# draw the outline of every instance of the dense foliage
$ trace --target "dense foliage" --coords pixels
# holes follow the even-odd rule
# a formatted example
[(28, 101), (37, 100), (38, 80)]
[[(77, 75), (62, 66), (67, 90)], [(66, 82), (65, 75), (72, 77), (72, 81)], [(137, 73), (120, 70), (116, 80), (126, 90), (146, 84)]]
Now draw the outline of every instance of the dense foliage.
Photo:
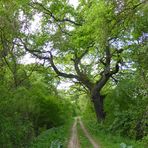
[[(143, 90), (139, 85), (139, 81), (138, 83), (131, 79), (126, 79), (128, 80), (123, 80), (118, 84), (116, 89), (115, 89), (107, 96), (105, 104), (107, 114), (107, 118), (106, 119), (108, 123), (109, 129), (112, 132), (118, 131), (121, 135), (127, 135), (133, 138), (140, 139), (147, 135), (148, 130), (147, 126), (148, 122), (147, 120), (148, 114), (147, 115), (148, 111), (147, 105), (148, 103), (148, 97), (144, 94), (147, 93), (147, 90)], [(112, 109), (112, 113), (111, 111)]]
[[(0, 147), (19, 147), (28, 147), (35, 137), (47, 129), (51, 129), (46, 133), (50, 138), (52, 134), (58, 137), (54, 132), (67, 122), (67, 119), (78, 114), (84, 115), (85, 119), (87, 119), (95, 114), (97, 119), (101, 124), (97, 125), (96, 121), (92, 120), (95, 130), (101, 128), (106, 132), (114, 133), (138, 140), (142, 140), (145, 145), (148, 138), (148, 66), (147, 62), (148, 58), (147, 42), (148, 36), (148, 12), (146, 0), (77, 0), (77, 6), (72, 6), (68, 0), (0, 0), (0, 85)], [(65, 85), (60, 91), (58, 87), (63, 80)], [(30, 58), (25, 64), (26, 56), (31, 56), (33, 59), (33, 64)], [(71, 87), (65, 87), (70, 83)]]
[[(0, 146), (3, 147), (19, 147), (17, 148), (23, 147), (27, 147), (34, 138), (34, 137), (38, 135), (43, 131), (50, 128), (58, 126), (64, 124), (66, 120), (71, 114), (70, 103), (62, 98), (57, 94), (55, 94), (56, 89), (49, 84), (48, 86), (45, 82), (45, 77), (37, 72), (33, 72), (32, 75), (28, 79), (26, 83), (22, 84), (16, 88), (14, 88), (10, 85), (13, 85), (13, 81), (11, 81), (11, 76), (6, 76), (5, 74), (5, 79), (1, 79), (0, 90), (0, 118)], [(27, 68), (27, 66), (24, 67)]]

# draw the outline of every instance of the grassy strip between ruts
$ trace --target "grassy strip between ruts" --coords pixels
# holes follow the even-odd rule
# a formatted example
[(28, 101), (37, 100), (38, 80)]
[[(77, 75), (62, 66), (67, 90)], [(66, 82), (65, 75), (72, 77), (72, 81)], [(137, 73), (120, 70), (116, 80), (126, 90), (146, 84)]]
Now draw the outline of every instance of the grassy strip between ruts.
[(80, 143), (81, 148), (93, 148), (93, 147), (86, 136), (85, 135), (81, 127), (80, 126), (79, 122), (77, 125), (78, 134), (78, 138)]
[(99, 126), (96, 124), (98, 123), (96, 123), (91, 120), (90, 121), (88, 120), (83, 119), (84, 124), (89, 132), (90, 132), (91, 136), (97, 141), (99, 141), (99, 143), (101, 146), (101, 148), (146, 148), (143, 144), (139, 142), (135, 142), (134, 140), (129, 139), (125, 137), (121, 137), (121, 136), (109, 134), (110, 133), (103, 131), (105, 130), (101, 130)]
[(65, 125), (58, 127), (52, 128), (48, 130), (45, 131), (38, 136), (32, 143), (30, 147), (31, 148), (62, 148), (60, 147), (64, 148), (68, 148), (67, 147), (70, 135), (70, 129), (72, 125), (73, 121), (74, 120), (72, 120), (68, 121)]

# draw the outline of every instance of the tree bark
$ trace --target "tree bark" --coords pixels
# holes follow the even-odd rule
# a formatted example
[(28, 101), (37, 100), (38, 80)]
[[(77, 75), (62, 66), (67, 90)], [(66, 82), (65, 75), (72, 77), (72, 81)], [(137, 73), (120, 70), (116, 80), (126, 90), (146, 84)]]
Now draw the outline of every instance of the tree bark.
[(100, 77), (100, 80), (96, 83), (94, 87), (91, 91), (91, 96), (95, 111), (96, 115), (98, 121), (103, 121), (105, 118), (104, 106), (104, 102), (105, 96), (101, 94), (101, 91), (109, 79), (110, 77), (110, 75), (103, 75), (101, 79)]
[(104, 103), (104, 96), (99, 93), (101, 92), (95, 91), (97, 92), (93, 92), (92, 96), (92, 100), (94, 107), (96, 115), (98, 121), (101, 121), (105, 119), (105, 115), (103, 103)]

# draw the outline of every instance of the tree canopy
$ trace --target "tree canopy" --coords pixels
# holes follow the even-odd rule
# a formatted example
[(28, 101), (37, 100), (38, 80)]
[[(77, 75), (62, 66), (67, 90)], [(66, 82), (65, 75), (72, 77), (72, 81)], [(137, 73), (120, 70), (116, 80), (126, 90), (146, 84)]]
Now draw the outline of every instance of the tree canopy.
[[(148, 28), (148, 5), (146, 0), (78, 0), (78, 4), (76, 8), (67, 0), (1, 0), (0, 5), (0, 65), (1, 69), (0, 74), (0, 94), (2, 97), (0, 105), (2, 108), (0, 111), (4, 113), (7, 107), (9, 108), (12, 102), (12, 107), (10, 111), (8, 110), (5, 115), (0, 115), (8, 124), (12, 122), (12, 118), (5, 118), (5, 116), (11, 116), (11, 111), (16, 112), (13, 116), (22, 128), (22, 120), (30, 119), (25, 124), (25, 128), (32, 131), (33, 124), (34, 134), (38, 134), (39, 130), (45, 126), (48, 128), (60, 125), (64, 123), (67, 116), (71, 115), (75, 106), (66, 99), (62, 101), (64, 94), (57, 89), (58, 83), (66, 79), (73, 84), (67, 92), (73, 95), (73, 99), (82, 98), (81, 92), (84, 92), (87, 97), (93, 105), (96, 116), (98, 121), (105, 121), (109, 124), (114, 123), (110, 129), (117, 130), (125, 123), (125, 119), (121, 120), (120, 125), (116, 127), (117, 123), (122, 115), (126, 118), (129, 124), (127, 129), (123, 129), (122, 134), (131, 127), (131, 133), (136, 129), (138, 133), (134, 135), (137, 139), (145, 136), (146, 126), (145, 120), (147, 116), (147, 100), (148, 72), (148, 66), (147, 62), (148, 56), (147, 50)], [(23, 64), (24, 55), (29, 55), (36, 59), (36, 62), (28, 64)], [(137, 109), (131, 104), (135, 104), (137, 108), (140, 103), (139, 107), (139, 112), (131, 112)], [(52, 116), (51, 111), (55, 112), (55, 117)], [(64, 110), (65, 116), (60, 116)], [(129, 115), (133, 120), (128, 120)], [(140, 118), (142, 123), (137, 122)], [(126, 111), (130, 111), (130, 116)], [(43, 121), (38, 121), (39, 117)], [(137, 126), (133, 129), (132, 125)], [(109, 112), (114, 108), (112, 113)], [(14, 126), (13, 124), (8, 131)], [(20, 108), (21, 104), (24, 107)], [(141, 135), (139, 134), (142, 129)], [(50, 119), (47, 117), (50, 115)], [(120, 114), (115, 113), (120, 112)]]
[[(131, 68), (132, 64), (126, 60), (126, 56), (130, 54), (135, 48), (134, 46), (143, 46), (143, 42), (138, 40), (142, 40), (144, 33), (146, 33), (144, 25), (146, 16), (146, 12), (145, 1), (111, 1), (95, 0), (93, 1), (79, 1), (79, 6), (75, 9), (66, 1), (53, 1), (31, 2), (29, 6), (30, 14), (24, 14), (24, 17), (33, 19), (35, 15), (38, 15), (39, 27), (35, 32), (28, 32), (31, 21), (30, 20), (26, 26), (26, 31), (22, 32), (23, 36), (20, 40), (20, 43), (24, 49), (32, 54), (36, 57), (45, 61), (46, 64), (51, 66), (51, 67), (58, 76), (71, 79), (76, 82), (80, 83), (81, 86), (88, 90), (94, 103), (98, 119), (103, 119), (105, 116), (103, 109), (103, 96), (101, 93), (102, 89), (111, 77), (115, 82), (116, 80), (115, 76), (127, 63)], [(138, 22), (144, 22), (140, 26)]]

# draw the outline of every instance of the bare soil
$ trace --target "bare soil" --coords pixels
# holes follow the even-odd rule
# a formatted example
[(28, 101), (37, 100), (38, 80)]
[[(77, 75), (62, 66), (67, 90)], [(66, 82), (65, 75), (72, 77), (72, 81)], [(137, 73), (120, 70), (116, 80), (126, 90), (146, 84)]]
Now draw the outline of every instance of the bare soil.
[(75, 118), (75, 120), (71, 130), (71, 136), (68, 146), (68, 148), (80, 148), (81, 147), (79, 142), (77, 128), (77, 123), (79, 123), (82, 130), (83, 130), (84, 134), (88, 139), (91, 145), (95, 148), (101, 148), (97, 142), (96, 144), (96, 142), (89, 133), (85, 127), (80, 117), (76, 117), (78, 118)]
[(77, 118), (75, 118), (75, 120), (71, 130), (71, 134), (72, 132), (71, 136), (68, 146), (68, 148), (80, 148), (80, 145), (78, 140), (77, 129)]
[(85, 127), (80, 117), (79, 120), (78, 120), (83, 131), (85, 135), (88, 139), (90, 143), (91, 143), (94, 148), (101, 148), (95, 141), (89, 133)]

